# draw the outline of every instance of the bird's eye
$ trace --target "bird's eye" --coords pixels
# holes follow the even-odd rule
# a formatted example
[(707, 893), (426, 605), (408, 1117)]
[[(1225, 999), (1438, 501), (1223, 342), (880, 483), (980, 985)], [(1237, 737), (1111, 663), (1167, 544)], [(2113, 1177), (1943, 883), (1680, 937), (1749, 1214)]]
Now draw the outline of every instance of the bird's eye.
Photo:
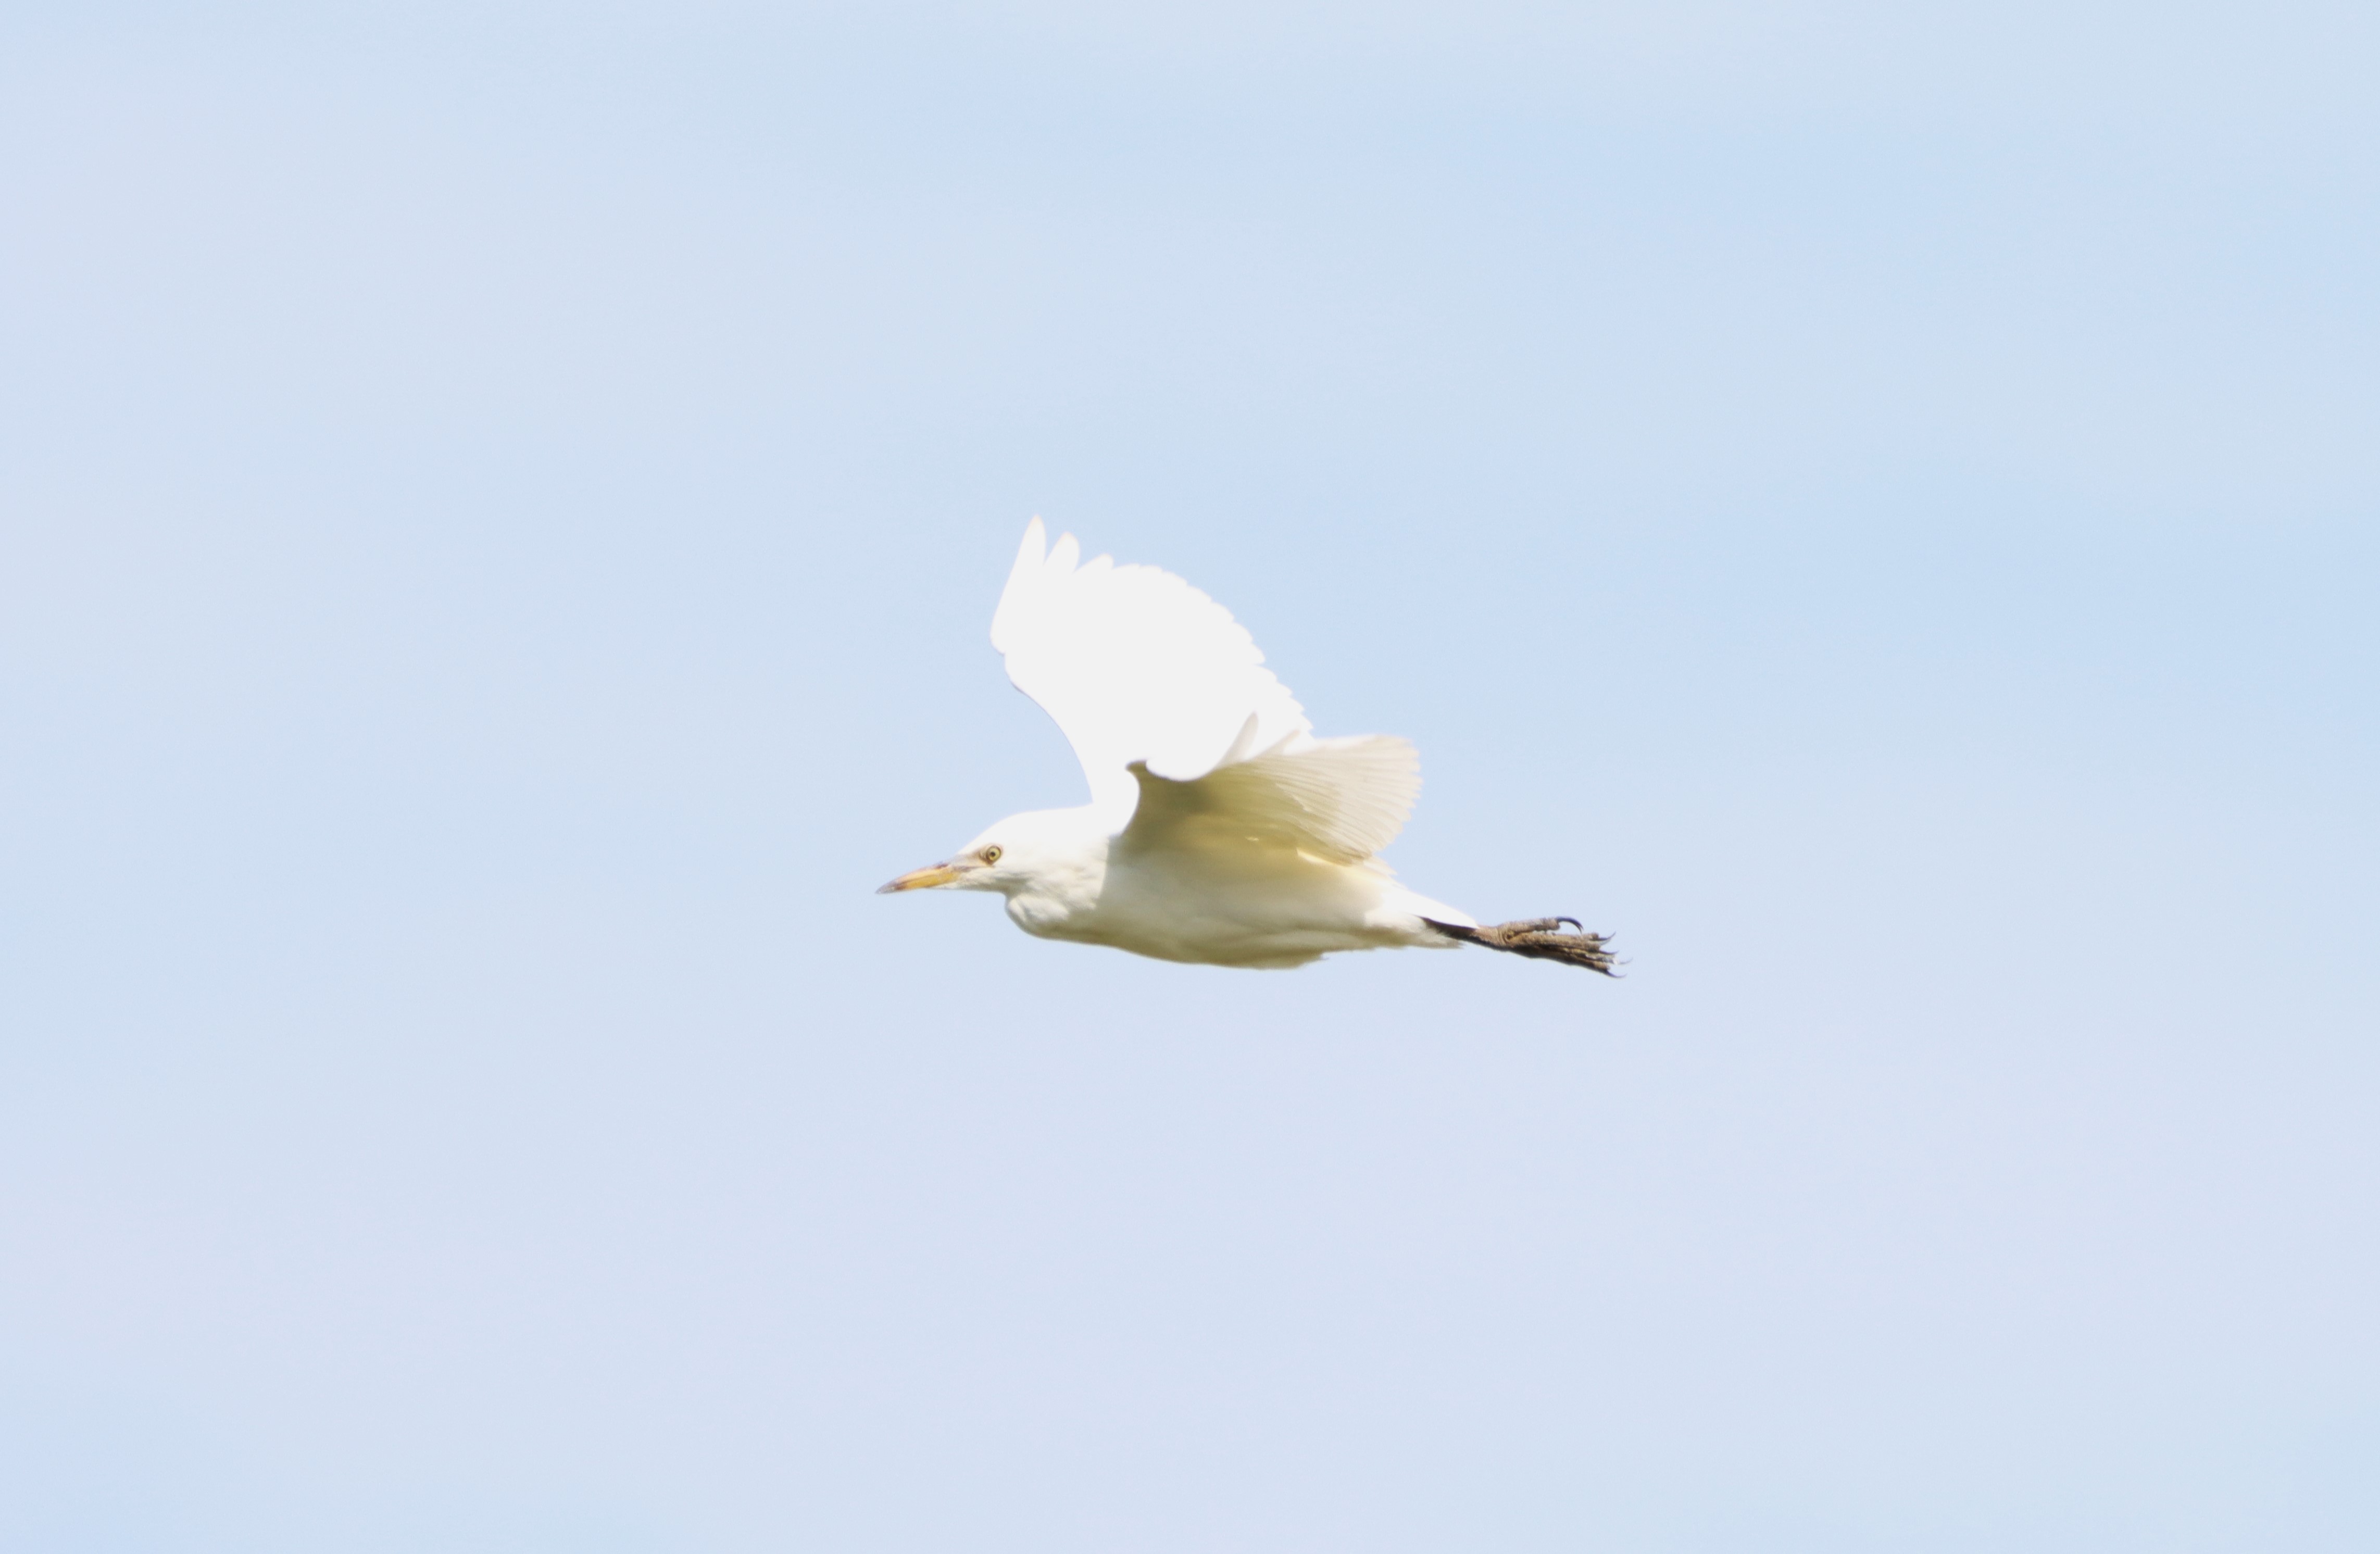
[(996, 864), (1003, 854), (1001, 846), (993, 845), (982, 849), (979, 856), (986, 865)]

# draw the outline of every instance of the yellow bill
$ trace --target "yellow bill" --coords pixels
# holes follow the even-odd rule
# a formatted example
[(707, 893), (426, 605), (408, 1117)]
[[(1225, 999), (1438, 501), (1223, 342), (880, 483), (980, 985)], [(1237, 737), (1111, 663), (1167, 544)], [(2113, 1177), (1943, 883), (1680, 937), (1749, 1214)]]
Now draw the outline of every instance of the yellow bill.
[(948, 863), (941, 863), (907, 872), (881, 886), (877, 893), (890, 893), (919, 889), (933, 888), (948, 884), (959, 878), (960, 871)]

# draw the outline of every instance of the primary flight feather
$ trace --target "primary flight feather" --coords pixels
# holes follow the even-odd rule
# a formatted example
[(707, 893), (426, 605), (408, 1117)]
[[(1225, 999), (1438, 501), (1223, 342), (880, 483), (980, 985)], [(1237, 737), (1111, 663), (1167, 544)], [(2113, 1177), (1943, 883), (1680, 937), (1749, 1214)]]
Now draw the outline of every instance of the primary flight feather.
[(1485, 927), (1464, 913), (1406, 890), (1375, 856), (1401, 831), (1419, 788), (1417, 754), (1406, 740), (1382, 735), (1322, 738), (1232, 614), (1183, 579), (1155, 567), (1082, 560), (1073, 535), (1049, 547), (1040, 519), (1031, 521), (992, 620), (991, 637), (1014, 683), (1055, 719), (1084, 768), (1093, 800), (1078, 808), (1026, 812), (996, 823), (946, 861), (900, 876), (881, 892), (945, 888), (999, 892), (1016, 925), (1036, 936), (1108, 945), (1160, 959), (1234, 966), (1288, 968), (1339, 950), (1473, 944), (1612, 972), (1602, 935), (1560, 931), (1572, 918), (1540, 918)]

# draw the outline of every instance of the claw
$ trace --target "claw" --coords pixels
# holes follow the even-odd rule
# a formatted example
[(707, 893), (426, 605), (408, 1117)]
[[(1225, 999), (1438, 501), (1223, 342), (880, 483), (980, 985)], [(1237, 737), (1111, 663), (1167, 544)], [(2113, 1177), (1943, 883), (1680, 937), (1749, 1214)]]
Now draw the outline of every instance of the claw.
[[(1467, 928), (1431, 922), (1430, 926), (1448, 937), (1523, 956), (1553, 960), (1596, 971), (1607, 976), (1616, 976), (1615, 962), (1608, 952), (1606, 936), (1586, 932), (1578, 919), (1564, 917), (1520, 920), (1479, 928)], [(1564, 924), (1579, 931), (1568, 935), (1559, 931)]]

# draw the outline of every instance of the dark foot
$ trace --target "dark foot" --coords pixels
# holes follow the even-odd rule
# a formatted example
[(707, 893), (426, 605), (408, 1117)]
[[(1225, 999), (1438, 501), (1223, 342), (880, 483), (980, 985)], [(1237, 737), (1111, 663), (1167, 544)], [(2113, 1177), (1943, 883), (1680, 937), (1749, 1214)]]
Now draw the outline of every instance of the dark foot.
[[(1608, 936), (1585, 932), (1576, 918), (1548, 917), (1473, 929), (1424, 918), (1431, 928), (1451, 938), (1517, 955), (1552, 960), (1617, 977), (1616, 961), (1608, 949)], [(1564, 933), (1560, 929), (1565, 925), (1581, 931)]]

